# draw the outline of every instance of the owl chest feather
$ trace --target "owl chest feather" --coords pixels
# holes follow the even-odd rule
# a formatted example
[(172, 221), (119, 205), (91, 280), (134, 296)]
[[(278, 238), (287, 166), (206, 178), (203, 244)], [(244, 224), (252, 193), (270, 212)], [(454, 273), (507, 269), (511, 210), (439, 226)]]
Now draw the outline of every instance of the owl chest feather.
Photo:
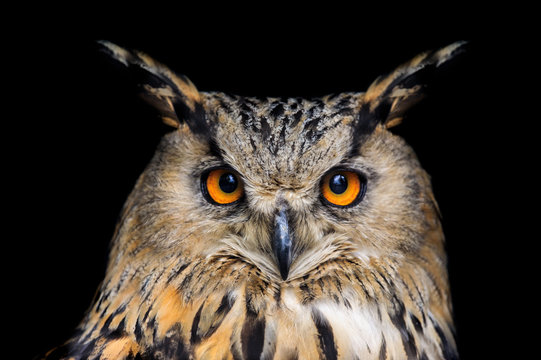
[(95, 359), (139, 358), (189, 359), (355, 359), (443, 358), (447, 344), (446, 328), (429, 309), (419, 308), (417, 299), (403, 302), (403, 295), (393, 293), (393, 282), (373, 273), (371, 280), (364, 272), (337, 274), (339, 266), (311, 278), (307, 276), (290, 282), (275, 282), (264, 279), (258, 269), (232, 261), (213, 266), (203, 263), (177, 264), (154, 276), (150, 285), (140, 280), (137, 286), (128, 281), (121, 285), (116, 294), (102, 292), (81, 333), (71, 346), (82, 358)]

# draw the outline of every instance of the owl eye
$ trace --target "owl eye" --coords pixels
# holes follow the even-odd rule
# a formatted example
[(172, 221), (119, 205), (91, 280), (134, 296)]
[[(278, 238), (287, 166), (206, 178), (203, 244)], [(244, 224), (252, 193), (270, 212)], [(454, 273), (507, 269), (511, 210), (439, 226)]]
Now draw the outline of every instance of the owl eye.
[(337, 169), (328, 173), (328, 174), (323, 177), (321, 188), (322, 195), (326, 202), (334, 206), (341, 207), (346, 207), (355, 205), (363, 198), (366, 188), (366, 179), (356, 172), (348, 170)]
[(204, 173), (201, 179), (201, 186), (202, 192), (205, 197), (210, 203), (220, 205), (227, 205), (235, 203), (241, 199), (244, 193), (243, 184), (237, 173), (230, 169), (222, 168), (218, 168), (216, 169), (212, 169)]

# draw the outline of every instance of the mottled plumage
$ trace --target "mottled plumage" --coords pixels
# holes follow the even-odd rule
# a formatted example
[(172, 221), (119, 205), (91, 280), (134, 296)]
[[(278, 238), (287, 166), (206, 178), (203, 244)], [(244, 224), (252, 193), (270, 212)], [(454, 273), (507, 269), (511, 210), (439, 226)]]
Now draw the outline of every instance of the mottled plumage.
[[(176, 74), (142, 53), (128, 51), (110, 43), (102, 43), (105, 49), (137, 75), (145, 98), (160, 111), (166, 123), (177, 128), (165, 136), (125, 204), (114, 235), (106, 275), (93, 304), (70, 341), (49, 353), (47, 359), (452, 359), (457, 357), (441, 225), (429, 179), (409, 145), (387, 129), (399, 123), (405, 111), (422, 96), (428, 75), (463, 49), (459, 42), (439, 51), (422, 54), (387, 76), (377, 79), (365, 93), (346, 93), (314, 99), (249, 98), (216, 92), (199, 92), (187, 78)], [(363, 191), (347, 206), (334, 205), (322, 196), (323, 178), (335, 169), (358, 176)], [(242, 185), (242, 196), (227, 205), (210, 200), (205, 180), (212, 169), (228, 169)], [(337, 189), (344, 185), (336, 178)]]

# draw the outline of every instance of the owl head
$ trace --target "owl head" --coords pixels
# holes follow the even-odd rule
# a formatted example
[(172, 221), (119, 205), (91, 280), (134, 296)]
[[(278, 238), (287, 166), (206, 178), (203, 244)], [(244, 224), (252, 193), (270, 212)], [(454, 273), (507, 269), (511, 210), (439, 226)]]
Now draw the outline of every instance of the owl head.
[(93, 304), (73, 338), (59, 350), (68, 358), (282, 358), (452, 358), (456, 355), (442, 231), (437, 207), (428, 176), (405, 141), (388, 130), (400, 122), (407, 110), (423, 96), (427, 81), (433, 72), (464, 49), (464, 43), (456, 43), (437, 51), (424, 53), (374, 81), (365, 92), (336, 94), (314, 99), (290, 98), (258, 98), (199, 91), (185, 76), (178, 75), (143, 53), (126, 50), (108, 42), (101, 42), (105, 51), (127, 67), (139, 82), (142, 96), (159, 111), (164, 122), (175, 129), (163, 137), (151, 162), (143, 172), (125, 204), (113, 238), (106, 275)]
[(285, 98), (252, 98), (216, 92), (199, 92), (186, 76), (178, 75), (143, 53), (129, 51), (104, 41), (105, 50), (139, 76), (142, 96), (159, 110), (164, 122), (177, 129), (164, 137), (152, 161), (140, 178), (124, 209), (124, 216), (115, 236), (112, 264), (127, 257), (142, 260), (141, 249), (149, 249), (148, 254), (162, 253), (164, 259), (180, 256), (192, 258), (233, 257), (258, 269), (272, 281), (290, 281), (310, 274), (322, 264), (345, 258), (368, 259), (374, 256), (393, 256), (399, 261), (409, 261), (421, 252), (429, 252), (443, 260), (442, 237), (427, 237), (427, 232), (439, 226), (438, 209), (432, 194), (429, 178), (419, 163), (413, 151), (403, 139), (388, 130), (400, 122), (406, 110), (423, 97), (427, 76), (462, 50), (463, 43), (456, 43), (438, 51), (423, 53), (384, 77), (380, 77), (364, 92), (330, 95), (315, 99)]

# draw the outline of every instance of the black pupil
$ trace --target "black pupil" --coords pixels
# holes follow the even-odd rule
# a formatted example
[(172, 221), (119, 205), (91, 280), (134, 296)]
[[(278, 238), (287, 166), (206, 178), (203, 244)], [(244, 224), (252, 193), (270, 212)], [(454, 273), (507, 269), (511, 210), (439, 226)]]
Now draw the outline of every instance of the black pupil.
[(341, 174), (336, 174), (331, 177), (329, 184), (329, 186), (332, 192), (336, 194), (341, 194), (345, 192), (347, 190), (348, 184), (347, 180), (345, 176)]
[(231, 193), (235, 191), (237, 189), (238, 183), (237, 179), (233, 174), (229, 173), (225, 173), (220, 176), (219, 182), (219, 186), (222, 191), (226, 193)]

